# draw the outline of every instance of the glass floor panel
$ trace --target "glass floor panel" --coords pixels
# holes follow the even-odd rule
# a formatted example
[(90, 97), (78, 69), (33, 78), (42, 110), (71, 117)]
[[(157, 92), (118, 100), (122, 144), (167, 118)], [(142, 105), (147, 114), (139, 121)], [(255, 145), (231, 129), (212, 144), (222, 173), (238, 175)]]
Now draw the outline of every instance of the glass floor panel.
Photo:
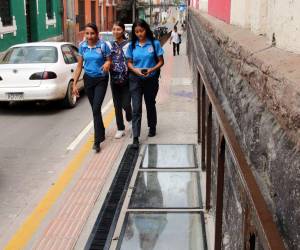
[(138, 174), (134, 189), (129, 206), (131, 208), (202, 208), (201, 195), (199, 181), (199, 176), (198, 172), (151, 172), (140, 171)]
[(206, 250), (207, 248), (205, 234), (203, 214), (201, 212), (197, 213), (193, 212), (194, 213), (165, 213), (163, 212), (157, 213), (129, 212), (126, 216), (120, 237), (119, 244), (117, 249), (126, 250), (168, 250), (166, 249), (175, 250), (181, 250), (185, 249), (194, 250)]
[(195, 168), (196, 166), (195, 162), (194, 149), (194, 145), (159, 145), (151, 144), (146, 147), (145, 152), (145, 156), (142, 164), (142, 168)]

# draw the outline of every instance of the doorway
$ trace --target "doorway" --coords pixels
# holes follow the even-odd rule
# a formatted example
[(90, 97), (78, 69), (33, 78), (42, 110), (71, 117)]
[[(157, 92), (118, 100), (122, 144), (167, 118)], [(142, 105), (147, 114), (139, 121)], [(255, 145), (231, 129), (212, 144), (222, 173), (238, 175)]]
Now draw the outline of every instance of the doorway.
[(30, 0), (26, 0), (26, 22), (27, 38), (27, 42), (32, 42), (32, 38), (31, 25), (32, 25), (31, 20), (31, 15), (32, 7), (30, 2), (32, 1)]

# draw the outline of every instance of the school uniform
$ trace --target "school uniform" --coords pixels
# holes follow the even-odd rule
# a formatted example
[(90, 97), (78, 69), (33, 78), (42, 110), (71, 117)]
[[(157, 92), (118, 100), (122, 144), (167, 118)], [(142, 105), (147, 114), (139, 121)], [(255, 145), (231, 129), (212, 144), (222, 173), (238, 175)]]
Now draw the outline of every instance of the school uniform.
[[(132, 99), (133, 117), (132, 123), (133, 135), (135, 138), (140, 136), (141, 127), (142, 111), (142, 99), (144, 95), (145, 104), (146, 104), (148, 127), (155, 130), (157, 125), (156, 98), (157, 93), (159, 88), (159, 75), (158, 71), (151, 73), (148, 77), (144, 77), (138, 76), (131, 72), (129, 75), (129, 87)], [(147, 69), (154, 67), (157, 63), (157, 58), (155, 57), (155, 53), (157, 57), (163, 56), (164, 52), (158, 40), (151, 41), (147, 39), (146, 43), (141, 46), (138, 40), (135, 44), (135, 48), (133, 48), (132, 43), (130, 43), (126, 54), (126, 58), (132, 60), (134, 68)]]
[(90, 47), (86, 41), (81, 43), (79, 49), (79, 54), (83, 57), (84, 77), (83, 76), (84, 82), (85, 91), (88, 97), (92, 110), (93, 114), (94, 126), (95, 138), (94, 143), (99, 144), (105, 140), (105, 130), (102, 118), (101, 109), (102, 104), (105, 96), (108, 84), (108, 73), (104, 72), (102, 67), (106, 60), (106, 58), (110, 56), (110, 50), (107, 44), (103, 40), (98, 40), (97, 44), (93, 47)]
[[(124, 41), (119, 44), (115, 41), (108, 44), (111, 50), (112, 66), (110, 71), (111, 75), (110, 81), (113, 100), (115, 112), (117, 127), (119, 131), (123, 131), (125, 128), (123, 116), (123, 109), (124, 109), (127, 121), (130, 122), (132, 121), (132, 116), (131, 99), (129, 89), (128, 69), (127, 65), (127, 61), (125, 56), (128, 48), (128, 41)], [(122, 74), (122, 83), (119, 79)]]

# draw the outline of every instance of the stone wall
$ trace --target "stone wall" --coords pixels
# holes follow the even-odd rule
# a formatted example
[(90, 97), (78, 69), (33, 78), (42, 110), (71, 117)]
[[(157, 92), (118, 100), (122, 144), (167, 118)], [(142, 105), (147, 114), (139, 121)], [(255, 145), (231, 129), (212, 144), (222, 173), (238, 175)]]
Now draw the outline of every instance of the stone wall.
[[(197, 11), (190, 10), (188, 24), (188, 54), (195, 81), (197, 77), (196, 64), (203, 65), (208, 79), (217, 96), (241, 146), (258, 184), (288, 249), (295, 250), (300, 246), (300, 163), (299, 140), (300, 114), (299, 101), (299, 96), (295, 95), (300, 92), (296, 85), (283, 77), (279, 77), (279, 72), (270, 70), (272, 65), (266, 65), (261, 62), (252, 51), (245, 49), (238, 41), (216, 27), (209, 18)], [(243, 226), (244, 219), (243, 212), (243, 200), (244, 195), (240, 186), (233, 162), (226, 147), (225, 162), (226, 167), (225, 174), (225, 191), (223, 219), (223, 249), (237, 250), (242, 249), (244, 237)], [(213, 114), (212, 157), (213, 176), (212, 181), (212, 206), (215, 207), (216, 175), (216, 151), (218, 143), (218, 128), (216, 122), (215, 114)], [(257, 249), (263, 249), (257, 239)]]

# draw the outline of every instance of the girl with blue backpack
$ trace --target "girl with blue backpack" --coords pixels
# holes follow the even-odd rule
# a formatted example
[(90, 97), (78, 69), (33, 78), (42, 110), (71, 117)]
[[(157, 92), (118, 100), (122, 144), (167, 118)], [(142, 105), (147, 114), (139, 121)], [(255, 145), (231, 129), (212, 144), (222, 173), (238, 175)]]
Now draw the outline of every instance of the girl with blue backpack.
[(133, 115), (132, 127), (133, 133), (133, 148), (139, 148), (139, 138), (141, 130), (142, 108), (142, 101), (144, 95), (147, 113), (147, 118), (149, 130), (148, 136), (152, 137), (156, 135), (157, 116), (156, 109), (156, 98), (159, 87), (159, 81), (160, 69), (164, 63), (163, 54), (164, 52), (159, 41), (154, 39), (153, 33), (148, 25), (145, 21), (140, 19), (135, 21), (132, 28), (132, 40), (127, 50), (126, 56), (128, 60), (128, 67), (130, 71), (129, 78), (129, 87), (132, 99)]
[(118, 129), (115, 135), (115, 138), (118, 139), (125, 135), (125, 128), (123, 116), (123, 110), (125, 111), (126, 119), (129, 124), (131, 124), (132, 119), (131, 96), (130, 98), (129, 86), (128, 71), (127, 60), (125, 56), (128, 46), (128, 42), (125, 36), (125, 25), (121, 22), (118, 21), (113, 24), (112, 32), (115, 39), (114, 41), (110, 42), (111, 55), (112, 59), (112, 63), (110, 71), (111, 81), (111, 88), (115, 111), (117, 127)]

